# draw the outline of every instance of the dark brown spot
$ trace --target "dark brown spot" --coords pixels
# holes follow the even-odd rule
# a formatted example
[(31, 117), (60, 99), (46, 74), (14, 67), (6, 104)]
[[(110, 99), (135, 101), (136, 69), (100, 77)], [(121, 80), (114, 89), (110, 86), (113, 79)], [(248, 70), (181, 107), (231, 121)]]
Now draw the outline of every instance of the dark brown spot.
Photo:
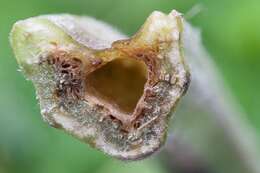
[(136, 121), (133, 123), (133, 127), (136, 129), (140, 127), (141, 126), (141, 122), (140, 121)]
[(64, 51), (57, 51), (52, 54), (52, 55), (48, 57), (47, 62), (48, 64), (53, 65), (57, 82), (56, 86), (57, 86), (56, 92), (56, 96), (61, 98), (65, 100), (66, 101), (71, 101), (68, 99), (78, 99), (82, 97), (83, 84), (82, 79), (83, 78), (82, 73), (82, 61), (77, 58), (70, 58), (71, 56), (70, 54)]

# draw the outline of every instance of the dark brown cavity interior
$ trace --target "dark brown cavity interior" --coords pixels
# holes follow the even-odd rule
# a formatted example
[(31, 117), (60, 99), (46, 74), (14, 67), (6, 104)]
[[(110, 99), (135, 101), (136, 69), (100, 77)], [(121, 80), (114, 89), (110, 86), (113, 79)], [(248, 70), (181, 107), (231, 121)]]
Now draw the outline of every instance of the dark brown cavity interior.
[(146, 65), (142, 62), (131, 58), (120, 58), (111, 61), (93, 72), (86, 77), (86, 95), (90, 96), (103, 105), (109, 109), (113, 108), (112, 109), (123, 114), (131, 115), (133, 112), (138, 102), (142, 95), (144, 90), (144, 86), (147, 80), (147, 69)]

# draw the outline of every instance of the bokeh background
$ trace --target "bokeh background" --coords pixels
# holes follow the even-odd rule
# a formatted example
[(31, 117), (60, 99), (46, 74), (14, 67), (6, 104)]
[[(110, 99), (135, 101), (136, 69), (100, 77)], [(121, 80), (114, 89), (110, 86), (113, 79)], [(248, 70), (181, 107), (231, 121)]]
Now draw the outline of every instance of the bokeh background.
[[(174, 9), (186, 14), (189, 22), (201, 29), (204, 44), (214, 59), (227, 84), (238, 102), (246, 112), (247, 117), (259, 136), (260, 132), (260, 0), (150, 0), (29, 0), (0, 0), (0, 173), (10, 173), (14, 172), (25, 173), (69, 173), (73, 172), (82, 173), (117, 173), (121, 172), (166, 173), (166, 169), (159, 163), (155, 157), (134, 163), (123, 163), (110, 158), (58, 130), (51, 128), (41, 120), (39, 108), (32, 85), (29, 81), (25, 80), (21, 73), (17, 71), (18, 67), (11, 50), (8, 39), (8, 35), (15, 21), (37, 15), (53, 13), (69, 13), (92, 16), (110, 23), (129, 35), (135, 33), (150, 13), (156, 9), (167, 13)], [(194, 16), (190, 14), (192, 8), (199, 5), (201, 11)]]

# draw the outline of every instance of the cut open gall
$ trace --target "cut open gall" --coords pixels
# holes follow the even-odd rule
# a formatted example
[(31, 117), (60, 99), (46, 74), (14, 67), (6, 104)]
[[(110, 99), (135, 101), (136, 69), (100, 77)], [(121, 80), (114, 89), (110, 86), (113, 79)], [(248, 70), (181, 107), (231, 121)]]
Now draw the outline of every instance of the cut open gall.
[(166, 138), (168, 121), (177, 103), (189, 86), (189, 72), (185, 64), (182, 52), (182, 34), (183, 20), (179, 12), (173, 11), (168, 15), (158, 12), (153, 12), (138, 32), (133, 37), (128, 38), (108, 25), (92, 18), (69, 15), (49, 15), (32, 18), (17, 22), (14, 26), (10, 38), (13, 49), (19, 65), (26, 77), (32, 81), (36, 89), (36, 93), (40, 103), (41, 111), (44, 120), (54, 127), (61, 129), (96, 148), (114, 157), (125, 160), (134, 160), (143, 158), (153, 153), (162, 146)]

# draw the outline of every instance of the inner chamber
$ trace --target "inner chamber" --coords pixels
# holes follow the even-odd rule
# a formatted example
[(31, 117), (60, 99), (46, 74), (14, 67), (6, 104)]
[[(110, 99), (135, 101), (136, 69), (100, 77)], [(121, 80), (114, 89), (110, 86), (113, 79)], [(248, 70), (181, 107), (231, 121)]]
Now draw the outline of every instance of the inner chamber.
[(86, 81), (86, 94), (94, 99), (98, 103), (103, 105), (114, 112), (119, 112), (125, 114), (131, 115), (135, 108), (144, 91), (144, 86), (147, 80), (147, 69), (146, 65), (142, 62), (131, 58), (121, 58), (110, 61), (106, 64), (100, 68), (96, 70), (87, 76)]

